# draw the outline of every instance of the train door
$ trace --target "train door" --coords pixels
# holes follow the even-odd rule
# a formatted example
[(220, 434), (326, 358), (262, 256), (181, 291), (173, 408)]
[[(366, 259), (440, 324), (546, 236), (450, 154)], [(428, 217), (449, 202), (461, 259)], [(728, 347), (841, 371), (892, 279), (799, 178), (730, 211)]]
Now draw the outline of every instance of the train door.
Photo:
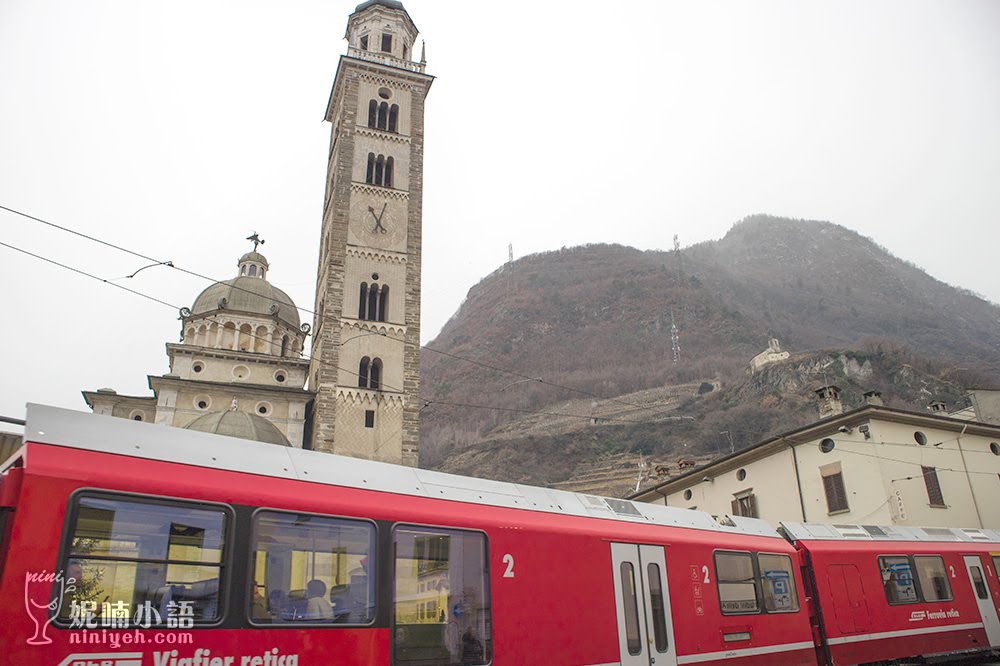
[[(838, 628), (842, 634), (852, 634), (869, 632), (870, 626), (870, 615), (860, 574), (856, 566), (852, 564), (827, 565), (827, 572), (832, 598), (832, 604)], [(826, 617), (828, 623), (831, 618)]]
[(643, 545), (612, 543), (611, 548), (615, 597), (621, 661), (621, 666), (676, 666), (677, 662), (672, 625), (664, 552), (663, 547)]
[(964, 559), (985, 629), (990, 646), (1000, 646), (1000, 618), (994, 605), (986, 579), (983, 566), (978, 556), (972, 556), (966, 555)]

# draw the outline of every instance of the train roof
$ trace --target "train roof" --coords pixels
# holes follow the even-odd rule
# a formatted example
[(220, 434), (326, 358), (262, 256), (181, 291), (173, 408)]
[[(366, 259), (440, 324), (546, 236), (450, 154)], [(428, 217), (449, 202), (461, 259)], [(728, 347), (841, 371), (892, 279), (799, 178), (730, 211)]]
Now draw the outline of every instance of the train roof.
[[(524, 510), (744, 535), (783, 538), (770, 524), (762, 520), (726, 515), (721, 522), (704, 512), (451, 474), (244, 440), (218, 435), (35, 404), (28, 404), (24, 441), (132, 457), (306, 482)], [(13, 463), (13, 459), (0, 465), (0, 471)], [(30, 453), (24, 462), (30, 469)]]
[(896, 525), (889, 526), (878, 525), (820, 524), (813, 523), (781, 522), (781, 529), (792, 541), (883, 541), (936, 542), (1000, 543), (1000, 531), (988, 529), (933, 527), (916, 527)]

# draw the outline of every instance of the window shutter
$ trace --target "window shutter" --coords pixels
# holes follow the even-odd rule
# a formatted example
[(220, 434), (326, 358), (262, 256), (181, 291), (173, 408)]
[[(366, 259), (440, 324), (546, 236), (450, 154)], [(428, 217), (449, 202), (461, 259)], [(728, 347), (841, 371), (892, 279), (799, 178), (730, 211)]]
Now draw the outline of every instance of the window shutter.
[(829, 513), (850, 509), (847, 499), (842, 474), (838, 473), (822, 477), (823, 478)]
[(734, 498), (731, 503), (731, 511), (732, 511), (731, 515), (737, 516), (741, 515), (740, 511), (739, 500)]
[(932, 506), (945, 506), (943, 495), (935, 467), (922, 467), (922, 471), (928, 496), (929, 502)]
[(748, 496), (750, 512), (750, 517), (755, 518), (759, 518), (759, 516), (756, 498), (754, 494)]

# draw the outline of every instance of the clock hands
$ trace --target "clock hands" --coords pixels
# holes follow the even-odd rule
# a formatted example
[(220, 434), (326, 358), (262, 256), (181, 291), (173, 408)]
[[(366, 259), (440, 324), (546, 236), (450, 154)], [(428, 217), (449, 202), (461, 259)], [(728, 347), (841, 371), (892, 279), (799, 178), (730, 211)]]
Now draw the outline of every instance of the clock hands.
[(387, 234), (387, 229), (383, 226), (382, 221), (387, 205), (385, 202), (380, 213), (376, 214), (375, 209), (371, 206), (367, 207), (375, 220), (375, 225), (371, 233), (378, 233)]

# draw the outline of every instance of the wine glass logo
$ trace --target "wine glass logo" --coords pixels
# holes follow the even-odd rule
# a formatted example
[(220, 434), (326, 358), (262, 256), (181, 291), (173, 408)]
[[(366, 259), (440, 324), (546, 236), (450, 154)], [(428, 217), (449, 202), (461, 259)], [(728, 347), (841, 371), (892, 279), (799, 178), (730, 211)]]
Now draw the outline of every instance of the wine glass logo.
[[(30, 572), (25, 574), (25, 608), (29, 617), (35, 625), (35, 634), (26, 640), (28, 645), (43, 645), (50, 644), (53, 640), (46, 635), (47, 628), (56, 617), (61, 606), (65, 594), (74, 589), (75, 578), (65, 578), (62, 572)], [(57, 593), (53, 595), (53, 585), (57, 586)]]

